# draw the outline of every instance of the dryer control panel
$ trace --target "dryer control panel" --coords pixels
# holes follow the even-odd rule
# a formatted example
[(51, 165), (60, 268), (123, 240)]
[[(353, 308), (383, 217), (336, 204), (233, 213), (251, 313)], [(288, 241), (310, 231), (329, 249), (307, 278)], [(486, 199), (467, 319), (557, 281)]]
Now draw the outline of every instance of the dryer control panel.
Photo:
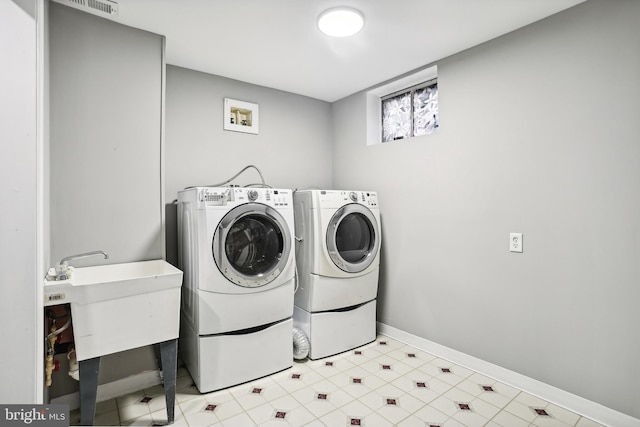
[(348, 191), (326, 190), (319, 190), (318, 200), (321, 206), (325, 208), (330, 208), (338, 207), (347, 203), (356, 203), (361, 204), (370, 208), (378, 208), (377, 192), (368, 191)]

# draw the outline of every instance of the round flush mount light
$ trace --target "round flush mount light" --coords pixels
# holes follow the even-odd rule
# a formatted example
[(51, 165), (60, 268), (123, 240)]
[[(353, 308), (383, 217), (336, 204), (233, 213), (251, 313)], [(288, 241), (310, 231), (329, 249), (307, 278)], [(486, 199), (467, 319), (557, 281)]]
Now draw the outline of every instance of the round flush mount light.
[(359, 32), (364, 27), (364, 18), (361, 12), (353, 8), (341, 7), (327, 9), (318, 17), (318, 28), (324, 33), (330, 36), (337, 37), (345, 37), (353, 35)]

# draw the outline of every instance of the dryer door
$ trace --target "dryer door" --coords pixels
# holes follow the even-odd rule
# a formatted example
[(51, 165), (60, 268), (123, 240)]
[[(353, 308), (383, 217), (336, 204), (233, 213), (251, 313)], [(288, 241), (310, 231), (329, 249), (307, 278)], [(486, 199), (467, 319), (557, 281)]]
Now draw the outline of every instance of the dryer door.
[(269, 283), (279, 276), (288, 261), (291, 248), (291, 236), (285, 220), (279, 212), (271, 207), (260, 203), (249, 203), (237, 207), (228, 212), (219, 223), (214, 235), (212, 245), (213, 257), (220, 272), (229, 280), (236, 285), (246, 287), (259, 287)]
[(377, 234), (378, 226), (376, 219), (371, 211), (365, 207), (356, 203), (344, 206), (335, 212), (329, 223), (326, 238), (327, 249), (332, 260), (337, 267), (346, 272), (355, 273), (362, 272), (373, 262), (379, 249), (380, 238)]

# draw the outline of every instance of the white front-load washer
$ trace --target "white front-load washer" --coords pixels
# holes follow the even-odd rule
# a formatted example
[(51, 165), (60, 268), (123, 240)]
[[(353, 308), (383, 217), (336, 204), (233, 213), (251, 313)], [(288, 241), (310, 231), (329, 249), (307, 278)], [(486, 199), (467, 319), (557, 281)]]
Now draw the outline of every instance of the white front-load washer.
[(299, 286), (295, 295), (294, 325), (306, 333), (310, 341), (310, 358), (315, 359), (342, 352), (375, 340), (376, 328), (376, 300), (378, 285), (381, 236), (379, 205), (376, 191), (299, 190), (294, 193), (295, 232), (299, 241), (296, 251)]
[(292, 366), (292, 321), (295, 267), (294, 244), (294, 224), (292, 191), (285, 189), (224, 187), (191, 187), (178, 193), (178, 250), (179, 266), (184, 272), (180, 350), (186, 366), (201, 392), (217, 390), (265, 376)]

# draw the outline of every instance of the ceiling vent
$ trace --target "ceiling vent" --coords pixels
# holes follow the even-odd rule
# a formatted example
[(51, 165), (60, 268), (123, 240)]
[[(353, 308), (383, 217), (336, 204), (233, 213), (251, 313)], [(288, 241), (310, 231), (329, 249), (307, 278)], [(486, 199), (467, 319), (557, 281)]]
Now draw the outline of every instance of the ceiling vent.
[(116, 2), (108, 0), (52, 0), (58, 3), (63, 4), (82, 10), (100, 15), (101, 14), (106, 14), (112, 16), (118, 16), (118, 5)]

